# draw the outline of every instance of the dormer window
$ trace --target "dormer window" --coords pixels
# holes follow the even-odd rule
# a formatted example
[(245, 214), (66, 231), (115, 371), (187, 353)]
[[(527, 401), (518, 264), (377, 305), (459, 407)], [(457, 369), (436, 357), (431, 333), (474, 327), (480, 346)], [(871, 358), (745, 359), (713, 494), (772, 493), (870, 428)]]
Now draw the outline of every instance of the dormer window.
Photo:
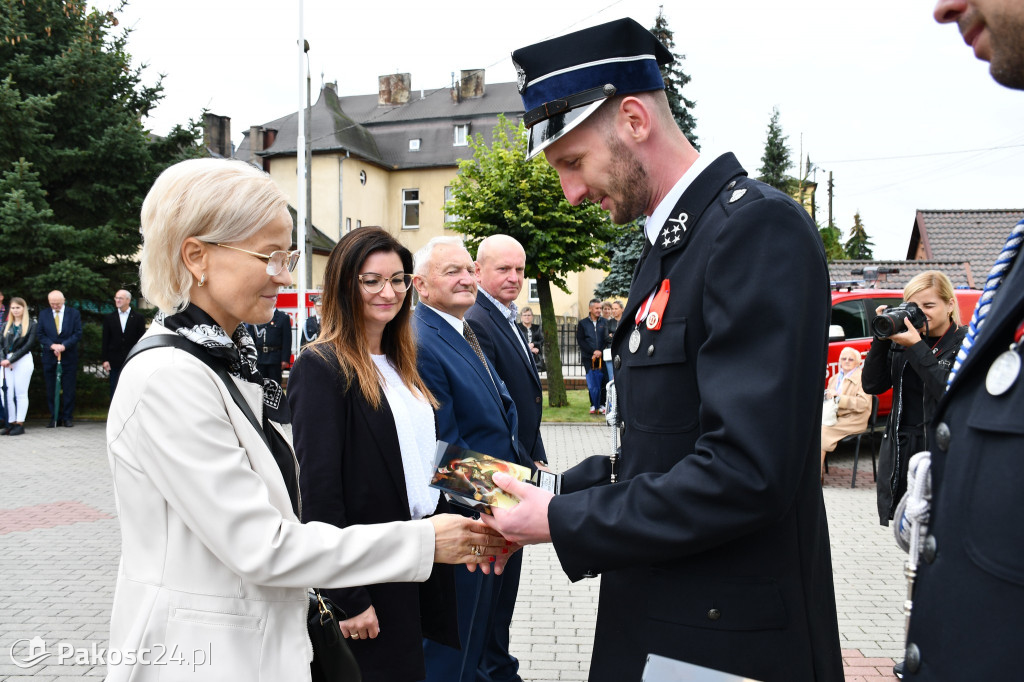
[(453, 146), (468, 146), (469, 124), (466, 124), (456, 124), (454, 127), (454, 137)]
[(409, 139), (409, 151), (415, 152), (420, 150), (421, 139), (419, 138)]

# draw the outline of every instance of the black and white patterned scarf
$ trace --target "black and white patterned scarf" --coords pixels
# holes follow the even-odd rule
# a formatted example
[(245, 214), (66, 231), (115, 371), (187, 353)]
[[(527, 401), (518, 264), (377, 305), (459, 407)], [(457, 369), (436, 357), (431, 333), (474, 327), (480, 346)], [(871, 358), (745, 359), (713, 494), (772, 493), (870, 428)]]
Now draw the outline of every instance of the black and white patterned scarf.
[(257, 352), (252, 338), (244, 324), (239, 324), (230, 337), (206, 312), (194, 304), (190, 304), (182, 311), (173, 315), (158, 314), (156, 322), (203, 348), (208, 354), (224, 363), (230, 374), (251, 383), (262, 386), (265, 411), (268, 419), (281, 424), (291, 423), (289, 407), (280, 384), (274, 380), (263, 378), (256, 367)]

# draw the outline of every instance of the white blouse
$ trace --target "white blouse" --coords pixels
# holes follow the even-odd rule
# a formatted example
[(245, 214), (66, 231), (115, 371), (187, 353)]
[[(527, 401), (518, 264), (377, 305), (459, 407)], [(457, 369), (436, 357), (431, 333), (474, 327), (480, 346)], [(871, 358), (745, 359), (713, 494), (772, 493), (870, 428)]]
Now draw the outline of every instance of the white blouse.
[(393, 414), (400, 447), (411, 517), (414, 521), (435, 512), (440, 492), (428, 485), (433, 472), (436, 447), (434, 415), (431, 405), (421, 397), (415, 396), (402, 380), (385, 355), (371, 355), (384, 380), (382, 385), (385, 397)]

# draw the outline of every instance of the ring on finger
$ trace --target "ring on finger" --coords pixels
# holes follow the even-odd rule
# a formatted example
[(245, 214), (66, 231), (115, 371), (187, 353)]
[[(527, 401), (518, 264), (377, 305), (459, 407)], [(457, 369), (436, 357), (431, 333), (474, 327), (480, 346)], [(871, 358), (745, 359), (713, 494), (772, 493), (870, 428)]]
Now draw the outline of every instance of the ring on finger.
[(482, 548), (478, 545), (471, 545), (470, 548), (471, 554), (475, 556), (482, 556)]
[(359, 634), (355, 632), (353, 632), (350, 634), (350, 638), (353, 639), (359, 639)]

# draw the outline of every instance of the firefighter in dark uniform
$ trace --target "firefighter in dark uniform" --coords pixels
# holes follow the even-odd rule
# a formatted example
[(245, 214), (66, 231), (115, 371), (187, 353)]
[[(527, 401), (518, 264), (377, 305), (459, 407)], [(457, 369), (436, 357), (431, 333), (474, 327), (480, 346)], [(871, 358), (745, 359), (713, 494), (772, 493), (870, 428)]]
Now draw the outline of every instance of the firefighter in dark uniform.
[(272, 379), (278, 383), (282, 383), (282, 370), (288, 366), (291, 359), (292, 339), (292, 329), (289, 316), (280, 309), (276, 309), (270, 322), (257, 325), (247, 325), (252, 336), (257, 352), (257, 368), (263, 378)]
[[(986, 283), (950, 379), (950, 383), (929, 427), (931, 487), (930, 513), (920, 550), (904, 667), (904, 679), (938, 681), (1021, 679), (1022, 664), (1019, 655), (1024, 633), (1024, 500), (1024, 380), (1021, 357), (1024, 342), (1024, 258), (1020, 254), (1024, 227), (1024, 220), (1014, 227)], [(990, 61), (992, 78), (1008, 87), (1024, 91), (1024, 3), (986, 3), (939, 0), (934, 13), (939, 22), (957, 22), (980, 59)]]
[(532, 155), (542, 151), (557, 171), (568, 202), (598, 202), (618, 225), (647, 214), (645, 246), (612, 347), (621, 430), (621, 456), (615, 466), (616, 483), (608, 456), (593, 456), (565, 473), (560, 496), (494, 476), (523, 501), (511, 510), (498, 510), (486, 520), (515, 542), (551, 542), (570, 581), (601, 574), (601, 596), (589, 679), (593, 682), (639, 680), (648, 654), (656, 654), (768, 682), (843, 680), (827, 525), (819, 477), (820, 419), (830, 302), (825, 254), (816, 227), (804, 210), (785, 194), (749, 178), (732, 153), (711, 160), (700, 156), (673, 122), (659, 69), (673, 57), (643, 26), (626, 18), (514, 51)]

